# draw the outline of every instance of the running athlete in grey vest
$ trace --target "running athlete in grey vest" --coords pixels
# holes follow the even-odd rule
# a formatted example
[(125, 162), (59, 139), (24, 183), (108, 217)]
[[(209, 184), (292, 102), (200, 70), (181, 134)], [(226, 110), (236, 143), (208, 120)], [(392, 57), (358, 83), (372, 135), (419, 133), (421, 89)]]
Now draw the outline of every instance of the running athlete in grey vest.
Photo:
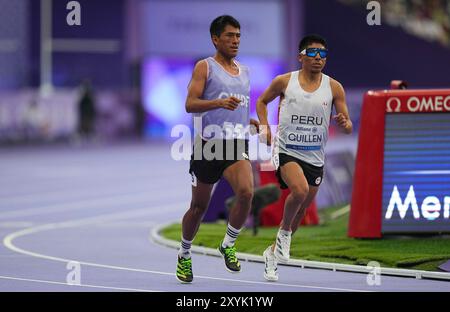
[[(189, 283), (193, 280), (191, 255), (190, 248), (208, 206), (213, 185), (223, 176), (230, 184), (236, 195), (236, 204), (230, 211), (226, 235), (218, 248), (224, 259), (227, 270), (231, 272), (240, 272), (240, 264), (235, 255), (236, 251), (234, 245), (236, 239), (249, 214), (253, 193), (253, 178), (251, 166), (248, 157), (248, 138), (243, 129), (251, 123), (257, 127), (259, 122), (249, 119), (249, 106), (250, 90), (248, 69), (235, 61), (238, 51), (240, 40), (240, 23), (231, 16), (218, 16), (211, 24), (210, 29), (211, 38), (217, 53), (212, 57), (199, 61), (195, 66), (189, 86), (186, 104), (186, 111), (194, 114), (194, 126), (199, 134), (195, 139), (194, 148), (189, 171), (192, 176), (192, 198), (190, 207), (183, 217), (182, 224), (182, 239), (178, 257), (176, 276), (180, 282)], [(223, 157), (209, 159), (201, 153), (211, 142), (218, 143), (223, 143)], [(195, 153), (200, 147), (200, 159)], [(207, 129), (220, 129), (219, 133)]]
[(264, 252), (265, 266), (264, 277), (270, 281), (278, 281), (277, 262), (287, 262), (289, 258), (291, 235), (296, 231), (303, 216), (316, 195), (323, 176), (324, 156), (324, 150), (328, 137), (328, 128), (332, 113), (332, 105), (334, 105), (337, 113), (333, 118), (344, 133), (348, 134), (352, 133), (352, 123), (349, 117), (344, 90), (341, 84), (332, 78), (322, 73), (328, 53), (326, 41), (318, 35), (309, 35), (302, 39), (299, 45), (299, 54), (298, 59), (302, 66), (301, 70), (284, 74), (276, 77), (260, 97), (257, 102), (257, 112), (261, 124), (260, 129), (261, 138), (270, 146), (272, 139), (267, 117), (267, 104), (279, 96), (280, 100), (279, 113), (279, 123), (273, 150), (273, 161), (277, 170), (277, 176), (282, 188), (289, 188), (291, 194), (286, 198), (281, 225), (274, 244), (268, 247)]

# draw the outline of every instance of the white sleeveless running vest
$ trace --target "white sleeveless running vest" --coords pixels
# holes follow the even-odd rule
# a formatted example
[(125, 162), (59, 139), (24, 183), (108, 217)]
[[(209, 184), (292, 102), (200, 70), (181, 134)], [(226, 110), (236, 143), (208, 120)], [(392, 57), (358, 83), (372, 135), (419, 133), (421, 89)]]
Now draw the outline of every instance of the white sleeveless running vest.
[(278, 169), (279, 164), (278, 159), (278, 153), (284, 153), (294, 157), (312, 165), (320, 167), (324, 165), (324, 150), (328, 137), (328, 131), (332, 110), (332, 103), (333, 99), (329, 76), (322, 74), (320, 87), (312, 93), (304, 91), (301, 87), (298, 79), (299, 75), (299, 71), (293, 71), (285, 91), (285, 98), (280, 102), (279, 123), (274, 147), (273, 160), (275, 165)]

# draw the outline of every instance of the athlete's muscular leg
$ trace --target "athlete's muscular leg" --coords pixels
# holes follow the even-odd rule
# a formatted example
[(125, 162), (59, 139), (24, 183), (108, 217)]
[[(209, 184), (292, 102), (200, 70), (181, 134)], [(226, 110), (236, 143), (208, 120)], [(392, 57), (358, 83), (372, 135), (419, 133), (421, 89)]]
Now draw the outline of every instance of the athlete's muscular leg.
[(288, 231), (292, 231), (291, 225), (294, 218), (297, 214), (302, 204), (306, 199), (309, 192), (309, 186), (305, 177), (302, 169), (297, 163), (293, 162), (288, 162), (280, 168), (282, 178), (289, 188), (290, 193), (286, 199), (284, 208), (282, 221), (281, 225), (281, 229)]
[(182, 234), (184, 239), (191, 241), (195, 236), (199, 228), (200, 224), (207, 209), (209, 204), (211, 191), (213, 187), (213, 184), (206, 184), (201, 182), (197, 180), (197, 186), (192, 186), (192, 198), (189, 210), (185, 214), (182, 221)]
[(292, 234), (294, 234), (297, 230), (299, 226), (301, 220), (302, 220), (306, 213), (307, 208), (308, 208), (314, 199), (319, 189), (319, 187), (317, 186), (313, 186), (309, 185), (309, 191), (307, 196), (304, 202), (302, 203), (300, 208), (293, 220), (292, 225), (291, 223)]
[(228, 221), (230, 225), (236, 229), (242, 228), (247, 218), (251, 208), (251, 204), (253, 196), (253, 175), (251, 165), (248, 160), (239, 160), (225, 170), (223, 175), (231, 186), (235, 194), (236, 198), (235, 206), (231, 209)]

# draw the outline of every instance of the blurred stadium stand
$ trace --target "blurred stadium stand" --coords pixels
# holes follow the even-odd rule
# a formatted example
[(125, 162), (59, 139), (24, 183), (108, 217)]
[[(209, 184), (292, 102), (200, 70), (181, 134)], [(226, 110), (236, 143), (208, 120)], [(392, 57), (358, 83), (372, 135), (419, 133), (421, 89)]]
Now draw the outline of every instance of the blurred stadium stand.
[[(78, 118), (76, 114), (81, 81), (88, 79), (92, 82), (99, 116), (96, 126), (99, 136), (110, 137), (135, 136), (141, 134), (152, 137), (168, 137), (173, 124), (190, 124), (190, 118), (184, 111), (184, 98), (192, 67), (196, 60), (214, 52), (209, 40), (208, 28), (211, 17), (224, 12), (236, 15), (241, 20), (243, 36), (240, 55), (241, 61), (249, 65), (253, 75), (252, 102), (259, 95), (275, 75), (298, 68), (295, 58), (299, 38), (306, 33), (320, 33), (328, 39), (330, 52), (326, 73), (342, 82), (347, 92), (349, 108), (357, 130), (362, 94), (369, 88), (387, 88), (391, 79), (403, 79), (409, 81), (411, 87), (444, 87), (448, 83), (447, 74), (450, 70), (449, 53), (449, 1), (440, 0), (430, 1), (402, 0), (379, 1), (382, 11), (382, 26), (370, 26), (366, 25), (367, 1), (337, 0), (295, 1), (291, 0), (251, 1), (214, 1), (195, 0), (189, 1), (129, 0), (81, 0), (82, 26), (69, 26), (66, 21), (68, 1), (42, 0), (0, 0), (0, 143), (15, 142), (40, 135), (47, 141), (57, 138), (69, 138), (77, 128)], [(35, 123), (43, 122), (44, 126), (31, 136), (24, 133), (25, 121), (33, 110), (37, 112)], [(45, 40), (45, 30), (51, 26), (51, 36)], [(50, 81), (55, 93), (48, 92), (47, 85)], [(340, 135), (332, 127), (331, 136)], [(259, 12), (258, 19), (253, 16), (254, 9)], [(276, 123), (276, 114), (272, 113), (272, 120)], [(56, 105), (51, 102), (62, 102), (60, 106)], [(30, 103), (37, 103), (33, 109)]]
[[(0, 0), (0, 144), (31, 142), (72, 141), (77, 132), (79, 122), (78, 107), (81, 96), (80, 84), (87, 79), (93, 85), (93, 100), (97, 114), (94, 127), (99, 138), (132, 138), (143, 136), (171, 141), (170, 132), (173, 126), (179, 124), (191, 125), (191, 116), (185, 113), (184, 106), (187, 85), (196, 60), (212, 54), (214, 50), (209, 37), (209, 23), (215, 16), (226, 13), (236, 16), (242, 24), (242, 39), (239, 60), (249, 66), (252, 74), (251, 115), (256, 117), (254, 102), (275, 75), (299, 68), (296, 59), (299, 38), (306, 33), (319, 33), (328, 39), (330, 54), (325, 72), (343, 83), (346, 90), (348, 106), (354, 125), (354, 135), (349, 139), (344, 139), (332, 124), (330, 131), (329, 154), (343, 155), (346, 171), (352, 173), (348, 152), (354, 156), (363, 94), (369, 89), (387, 89), (392, 79), (407, 80), (411, 88), (448, 87), (448, 73), (450, 69), (449, 22), (450, 0), (421, 1), (415, 0), (398, 0), (380, 1), (382, 22), (380, 26), (369, 26), (366, 21), (368, 1), (344, 0), (317, 0), (311, 1), (281, 0), (221, 1), (193, 0), (189, 1), (135, 0), (79, 0), (81, 7), (81, 26), (69, 26), (66, 21), (68, 0)], [(318, 205), (347, 201), (347, 189), (335, 189), (331, 175), (322, 189), (324, 203)], [(272, 123), (277, 123), (276, 104), (271, 104), (269, 116)]]
[[(382, 12), (383, 20), (390, 25), (400, 27), (408, 33), (414, 35), (431, 42), (436, 41), (445, 46), (450, 47), (450, 1), (448, 0), (380, 0), (380, 7)], [(354, 6), (362, 6), (366, 7), (369, 0), (362, 1), (358, 0), (340, 0), (340, 2)]]

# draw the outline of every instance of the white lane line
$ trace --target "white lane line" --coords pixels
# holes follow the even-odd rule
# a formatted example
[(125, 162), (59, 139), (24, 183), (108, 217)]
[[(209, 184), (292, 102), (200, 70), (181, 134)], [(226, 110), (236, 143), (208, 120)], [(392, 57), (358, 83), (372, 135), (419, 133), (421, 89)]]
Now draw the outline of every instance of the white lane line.
[(343, 207), (331, 214), (331, 219), (334, 220), (346, 214), (350, 211), (350, 205), (347, 205)]
[(250, 284), (267, 285), (279, 287), (279, 286), (286, 287), (297, 288), (301, 288), (323, 290), (335, 291), (348, 292), (371, 292), (371, 291), (351, 289), (339, 288), (326, 287), (316, 286), (297, 284), (290, 284), (275, 282), (277, 283), (271, 282), (265, 282), (245, 280), (235, 279), (222, 278), (218, 278), (206, 276), (199, 276), (195, 275), (195, 278), (200, 278), (212, 280), (225, 281), (236, 282)]
[(93, 224), (92, 227), (111, 228), (145, 228), (147, 229), (157, 225), (157, 223), (151, 221), (145, 222), (141, 221), (143, 222), (112, 222)]
[(15, 280), (20, 281), (33, 282), (50, 284), (61, 285), (72, 287), (79, 287), (96, 288), (103, 289), (118, 290), (122, 291), (143, 292), (161, 292), (159, 291), (142, 289), (130, 288), (114, 287), (106, 286), (94, 285), (86, 284), (74, 285), (70, 285), (66, 283), (54, 281), (42, 280), (35, 279), (21, 278), (6, 276), (1, 276), (0, 274), (0, 279)]
[[(173, 273), (124, 267), (108, 265), (62, 258), (37, 253), (19, 248), (12, 243), (17, 238), (35, 234), (44, 231), (89, 225), (99, 222), (110, 221), (117, 219), (127, 219), (142, 216), (148, 214), (155, 214), (155, 211), (150, 208), (125, 212), (115, 213), (58, 223), (52, 223), (25, 229), (10, 234), (5, 237), (3, 241), (5, 247), (15, 252), (38, 258), (67, 263), (67, 262), (76, 261), (81, 265), (126, 271), (138, 272), (171, 276), (176, 275)], [(339, 288), (314, 286), (297, 284), (289, 284), (277, 283), (275, 287), (287, 287), (303, 289), (317, 289), (335, 291), (366, 292), (362, 290)], [(211, 277), (209, 276), (196, 276), (197, 279), (204, 279), (221, 281), (242, 283), (275, 286), (275, 283), (235, 279)], [(183, 201), (182, 203), (160, 206), (157, 212), (164, 213), (174, 210), (179, 210), (181, 206), (185, 204)]]
[[(132, 180), (131, 185), (141, 188), (151, 177), (147, 174), (131, 175), (117, 174), (105, 176), (105, 174), (90, 172), (90, 176), (84, 176), (79, 179), (71, 179), (71, 189), (67, 190), (67, 184), (66, 180), (46, 182), (41, 178), (33, 179), (39, 181), (37, 185), (30, 177), (29, 172), (33, 167), (26, 169), (21, 168), (24, 172), (21, 176), (5, 177), (3, 174), (0, 178), (0, 183), (3, 187), (0, 190), (0, 196), (3, 202), (14, 204), (31, 203), (36, 197), (43, 198), (55, 197), (64, 199), (68, 195), (72, 194), (74, 189), (84, 193), (92, 191), (93, 186), (104, 184), (105, 181), (114, 182), (118, 175), (120, 175), (122, 181), (125, 179)], [(175, 175), (175, 170), (161, 172), (154, 168), (148, 168), (143, 171), (152, 172), (152, 176), (160, 176), (164, 175), (168, 181), (174, 180), (179, 182), (179, 176)], [(111, 186), (107, 188), (113, 192), (110, 193), (125, 192), (128, 190), (123, 188), (117, 189), (117, 184), (111, 183)], [(14, 185), (21, 185), (20, 193), (17, 193), (18, 189)], [(127, 168), (125, 174), (131, 172)], [(53, 170), (58, 170), (52, 165)], [(4, 173), (1, 167), (0, 172)], [(166, 181), (164, 179), (160, 184)], [(68, 169), (64, 166), (64, 170)], [(96, 178), (101, 177), (101, 179)]]
[(33, 226), (34, 223), (30, 222), (22, 221), (17, 221), (13, 222), (0, 222), (0, 228), (24, 228)]
[[(88, 186), (84, 180), (75, 183), (72, 179), (73, 186), (69, 189), (65, 188), (58, 188), (62, 183), (51, 182), (45, 189), (46, 190), (37, 191), (33, 189), (34, 192), (29, 192), (18, 194), (11, 194), (6, 191), (4, 195), (0, 193), (0, 197), (2, 198), (2, 206), (25, 204), (31, 204), (35, 203), (36, 199), (43, 200), (58, 200), (65, 201), (69, 197), (74, 194), (74, 189), (76, 189), (78, 197), (85, 197), (91, 195), (100, 195), (103, 197), (112, 196), (115, 194), (120, 193), (124, 194), (134, 192), (141, 192), (148, 191), (148, 188), (142, 187), (149, 178), (149, 175), (139, 177), (133, 176), (132, 183), (133, 184), (124, 186), (119, 184), (113, 184), (105, 188), (102, 194), (97, 194), (103, 190), (96, 190), (91, 187), (97, 184), (90, 177)], [(168, 180), (172, 179), (176, 179), (176, 177), (169, 176), (166, 171), (164, 175)], [(44, 184), (40, 181), (39, 185), (41, 188)], [(114, 181), (112, 177), (111, 179), (105, 179), (108, 181)], [(16, 183), (20, 184), (21, 180)], [(125, 177), (121, 176), (122, 180)], [(10, 180), (8, 185), (11, 185)], [(161, 181), (163, 184), (165, 181)], [(104, 181), (105, 177), (102, 178)], [(154, 171), (151, 172), (155, 174)]]
[[(71, 189), (65, 189), (53, 191), (52, 192), (35, 194), (31, 193), (9, 196), (2, 196), (2, 207), (6, 207), (11, 206), (16, 207), (19, 205), (35, 205), (37, 199), (42, 202), (46, 201), (53, 202), (63, 202), (72, 201), (71, 197), (76, 200), (76, 199), (89, 197), (98, 198), (102, 197), (117, 196), (117, 194), (124, 194), (148, 192), (148, 188), (136, 187), (130, 187), (129, 189), (125, 189), (122, 187), (108, 187), (106, 191), (96, 190), (91, 187), (85, 189), (81, 189), (77, 186), (72, 186)], [(77, 192), (73, 192), (75, 188)]]
[[(0, 214), (0, 219), (27, 217), (52, 213), (59, 213), (67, 211), (75, 211), (87, 209), (92, 209), (98, 207), (104, 207), (110, 205), (116, 205), (123, 204), (129, 206), (132, 204), (146, 203), (157, 200), (163, 199), (168, 197), (160, 191), (168, 188), (162, 188), (160, 189), (152, 189), (153, 195), (147, 191), (123, 194), (113, 196), (113, 195), (99, 197), (80, 200), (74, 200), (64, 203), (59, 203), (24, 209), (4, 212)], [(162, 196), (158, 196), (159, 193)]]
[(123, 220), (145, 216), (150, 214), (155, 215), (165, 214), (176, 211), (180, 211), (180, 207), (185, 203), (181, 204), (181, 203), (159, 206), (162, 208), (155, 211), (153, 207), (148, 207), (137, 209), (106, 214), (98, 216), (72, 220), (68, 221), (53, 223), (49, 223), (37, 226), (30, 227), (10, 234), (4, 238), (4, 242), (9, 242), (18, 237), (29, 235), (48, 230), (61, 229), (90, 225), (97, 225), (117, 220)]

